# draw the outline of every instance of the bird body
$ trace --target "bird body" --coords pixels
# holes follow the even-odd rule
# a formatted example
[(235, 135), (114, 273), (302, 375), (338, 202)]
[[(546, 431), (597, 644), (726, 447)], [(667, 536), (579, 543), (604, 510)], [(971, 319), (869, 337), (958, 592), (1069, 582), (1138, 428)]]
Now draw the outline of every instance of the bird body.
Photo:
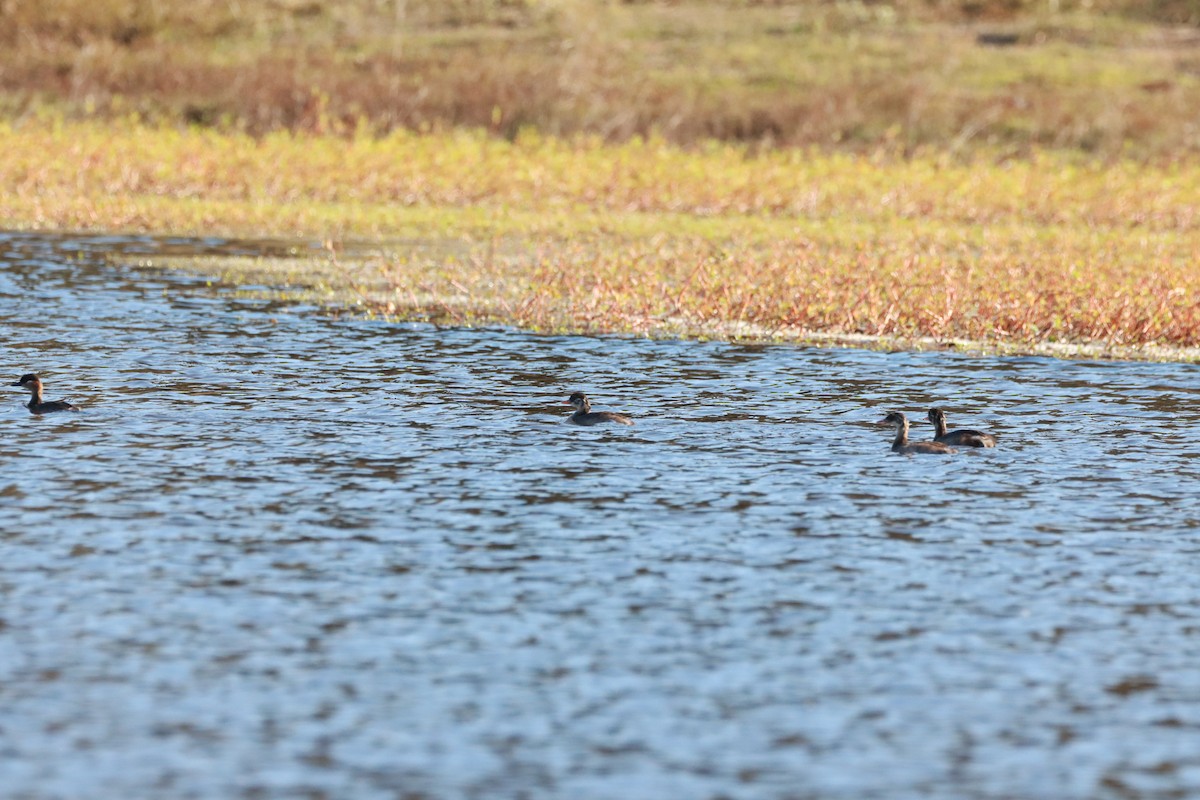
[(957, 452), (945, 444), (938, 442), (920, 442), (908, 443), (908, 436), (909, 422), (902, 412), (890, 412), (882, 419), (877, 424), (895, 427), (897, 432), (891, 448), (895, 452), (903, 454), (952, 454)]
[(568, 419), (571, 423), (584, 426), (590, 426), (612, 422), (631, 426), (635, 423), (626, 416), (618, 413), (605, 411), (591, 411), (590, 401), (582, 392), (571, 393), (567, 403), (577, 409)]
[(20, 377), (12, 386), (25, 388), (31, 392), (31, 400), (26, 406), (32, 414), (40, 414), (61, 411), (78, 411), (79, 408), (66, 401), (43, 401), (43, 385), (37, 374), (28, 373)]
[(996, 437), (990, 434), (975, 430), (967, 429), (959, 429), (952, 431), (947, 431), (946, 414), (939, 408), (930, 408), (928, 412), (928, 419), (935, 427), (935, 434), (934, 441), (948, 445), (974, 447), (996, 447)]

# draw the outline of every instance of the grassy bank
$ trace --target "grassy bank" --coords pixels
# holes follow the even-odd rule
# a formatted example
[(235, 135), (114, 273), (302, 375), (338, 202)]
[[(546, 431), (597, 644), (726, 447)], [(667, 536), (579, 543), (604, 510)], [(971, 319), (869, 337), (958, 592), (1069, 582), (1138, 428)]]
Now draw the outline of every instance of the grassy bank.
[(510, 142), (479, 133), (347, 137), (281, 133), (261, 136), (116, 121), (79, 123), (47, 120), (0, 126), (1, 217), (17, 227), (293, 237), (328, 242), (328, 255), (305, 263), (205, 264), (192, 266), (311, 287), (359, 300), (384, 314), (465, 323), (497, 321), (543, 330), (804, 337), (812, 336), (984, 341), (994, 348), (1027, 349), (1043, 343), (1200, 347), (1200, 227), (1200, 165), (1182, 161), (1153, 166), (1131, 162), (1085, 162), (1057, 153), (1017, 160), (868, 156), (791, 149), (760, 151), (725, 143), (687, 150), (661, 141), (564, 140), (528, 134)]

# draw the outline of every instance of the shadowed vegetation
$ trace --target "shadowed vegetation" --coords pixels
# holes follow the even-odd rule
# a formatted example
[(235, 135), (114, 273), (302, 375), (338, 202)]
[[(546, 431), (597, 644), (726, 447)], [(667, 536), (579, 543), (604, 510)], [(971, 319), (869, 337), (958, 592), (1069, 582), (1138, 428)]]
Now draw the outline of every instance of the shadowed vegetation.
[(678, 143), (695, 143), (713, 138), (771, 145), (900, 150), (1005, 146), (1020, 154), (1036, 147), (1070, 148), (1105, 155), (1162, 155), (1194, 150), (1200, 142), (1200, 127), (1190, 110), (1200, 106), (1199, 3), (1192, 0), (761, 0), (684, 0), (648, 2), (589, 0), (204, 0), (4, 0), (0, 5), (0, 95), (10, 117), (48, 106), (79, 116), (138, 113), (145, 119), (219, 126), (258, 134), (279, 129), (330, 132), (481, 127), (510, 138), (525, 126), (555, 135), (589, 133), (614, 141), (653, 133)]

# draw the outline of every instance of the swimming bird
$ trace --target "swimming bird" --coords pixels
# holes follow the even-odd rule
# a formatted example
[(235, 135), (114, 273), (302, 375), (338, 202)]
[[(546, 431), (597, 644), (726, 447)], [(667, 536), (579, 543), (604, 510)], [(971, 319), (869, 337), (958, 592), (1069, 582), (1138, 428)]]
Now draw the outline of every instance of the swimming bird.
[(951, 454), (957, 452), (946, 445), (935, 441), (908, 443), (908, 436), (909, 422), (902, 412), (889, 412), (883, 419), (878, 421), (878, 425), (887, 425), (895, 427), (897, 432), (891, 448), (895, 452), (905, 454)]
[(29, 373), (20, 377), (18, 381), (14, 382), (11, 386), (24, 388), (32, 392), (31, 401), (26, 406), (32, 414), (40, 414), (61, 411), (76, 411), (80, 409), (66, 401), (43, 401), (43, 385), (37, 374)]
[(928, 412), (928, 419), (935, 427), (935, 434), (934, 441), (949, 445), (976, 447), (996, 447), (996, 437), (990, 434), (970, 429), (959, 429), (948, 432), (945, 414), (940, 408), (930, 408)]
[(577, 410), (568, 418), (571, 423), (587, 426), (611, 422), (627, 425), (634, 425), (633, 421), (626, 416), (618, 413), (605, 411), (593, 412), (588, 398), (581, 392), (572, 393), (567, 402)]

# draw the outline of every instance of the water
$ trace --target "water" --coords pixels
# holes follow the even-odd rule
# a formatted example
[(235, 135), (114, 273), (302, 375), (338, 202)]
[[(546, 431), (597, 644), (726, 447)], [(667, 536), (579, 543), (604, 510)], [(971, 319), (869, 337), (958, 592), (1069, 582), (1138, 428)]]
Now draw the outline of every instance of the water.
[[(867, 798), (1160, 798), (1200, 794), (1200, 442), (1200, 369), (1195, 365), (1090, 362), (560, 337), (330, 319), (303, 307), (244, 298), (202, 279), (136, 266), (149, 252), (241, 248), (214, 241), (30, 237), (0, 237), (0, 352), (11, 376), (41, 371), (49, 399), (68, 398), (86, 411), (33, 417), (15, 388), (0, 413), (0, 778), (7, 798)], [(948, 408), (951, 425), (996, 431), (1002, 446), (948, 458), (895, 456), (874, 420), (893, 407), (914, 416), (934, 402)], [(570, 390), (637, 418), (637, 427), (581, 428), (564, 424)]]

